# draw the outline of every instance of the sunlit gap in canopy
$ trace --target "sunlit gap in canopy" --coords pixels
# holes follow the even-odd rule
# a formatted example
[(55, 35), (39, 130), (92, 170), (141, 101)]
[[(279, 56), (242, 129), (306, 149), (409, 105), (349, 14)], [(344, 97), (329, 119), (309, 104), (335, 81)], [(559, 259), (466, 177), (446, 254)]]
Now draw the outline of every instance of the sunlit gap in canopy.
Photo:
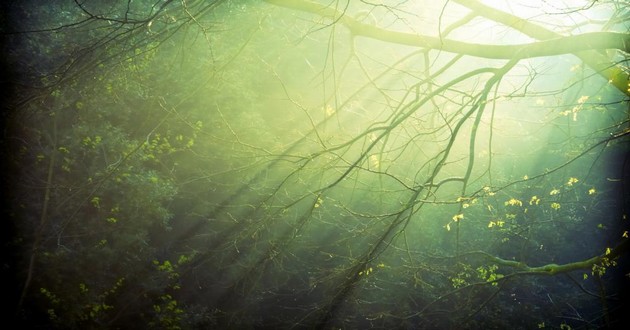
[[(354, 38), (341, 26), (331, 27), (308, 14), (300, 14), (296, 22), (281, 16), (262, 22), (287, 31), (282, 35), (250, 40), (246, 49), (256, 50), (254, 57), (238, 56), (226, 69), (232, 69), (255, 62), (261, 64), (251, 74), (265, 83), (256, 86), (267, 93), (251, 107), (221, 106), (226, 123), (236, 124), (239, 118), (259, 118), (278, 126), (276, 139), (279, 145), (259, 146), (257, 137), (239, 132), (239, 141), (269, 150), (280, 158), (262, 161), (253, 174), (247, 174), (242, 178), (243, 187), (225, 198), (226, 203), (246, 195), (242, 192), (261, 180), (281, 192), (264, 202), (282, 207), (309, 195), (321, 194), (324, 205), (339, 204), (342, 209), (374, 214), (396, 212), (412, 193), (407, 188), (422, 185), (435, 167), (441, 151), (448, 144), (452, 128), (445, 118), (457, 121), (472, 105), (465, 94), (478, 95), (489, 77), (488, 73), (461, 82), (451, 90), (431, 96), (431, 92), (455, 78), (478, 67), (498, 68), (507, 62), (466, 56), (428, 83), (421, 83), (428, 72), (436, 72), (456, 56), (436, 49), (425, 53), (421, 49), (362, 38)], [(492, 88), (477, 136), (471, 184), (476, 188), (486, 185), (497, 185), (527, 176), (533, 176), (562, 163), (564, 155), (544, 152), (561, 150), (570, 139), (605, 125), (606, 115), (588, 110), (606, 99), (605, 81), (586, 67), (573, 55), (522, 59), (501, 81), (496, 94)], [(377, 6), (366, 22), (383, 28), (434, 36), (454, 21), (466, 15), (467, 9), (450, 2), (446, 11), (442, 12), (444, 3), (418, 7), (422, 2), (408, 2), (407, 19), (401, 19)], [(442, 37), (460, 41), (491, 44), (527, 43), (535, 40), (511, 28), (478, 16), (472, 21)], [(573, 16), (553, 12), (540, 1), (540, 7), (525, 1), (518, 3), (502, 1), (488, 4), (553, 29), (555, 25), (577, 26), (589, 11), (576, 13), (570, 24), (552, 20)], [(461, 175), (466, 172), (473, 115), (462, 128), (447, 160), (435, 181)], [(455, 200), (462, 191), (455, 183), (439, 190), (441, 200)], [(229, 62), (237, 50), (226, 48), (216, 50), (215, 57)], [(383, 205), (363, 205), (370, 195), (382, 201)], [(564, 34), (577, 34), (583, 30), (555, 31)], [(405, 105), (420, 104), (414, 112)], [(309, 207), (311, 197), (299, 205)], [(243, 116), (231, 116), (230, 112), (242, 112)], [(292, 164), (306, 164), (298, 170)], [(400, 119), (390, 132), (387, 128)], [(332, 45), (328, 52), (321, 45)], [(357, 16), (350, 8), (346, 14)]]
[[(527, 21), (541, 26), (558, 33), (566, 35), (575, 34), (586, 32), (599, 31), (598, 22), (610, 18), (612, 8), (600, 5), (597, 1), (590, 0), (570, 1), (544, 0), (521, 0), (517, 1), (507, 0), (487, 0), (479, 2), (492, 8), (514, 15)], [(506, 28), (497, 26), (494, 22), (486, 21), (485, 25), (487, 29), (487, 37), (502, 39), (505, 41), (523, 41), (518, 39), (510, 40), (512, 38), (518, 38), (516, 34), (512, 35), (508, 32)]]
[[(497, 110), (506, 105), (513, 111), (496, 111), (497, 118), (504, 116), (521, 122), (514, 123), (521, 129), (526, 121), (532, 119), (541, 119), (541, 105), (568, 103), (576, 103), (582, 95), (576, 95), (574, 100), (570, 99), (559, 100), (557, 94), (569, 83), (576, 70), (583, 69), (578, 59), (571, 55), (566, 55), (555, 59), (546, 58), (524, 59), (501, 81), (499, 95), (527, 86), (528, 91), (535, 91), (534, 98), (530, 95), (522, 100), (518, 94), (497, 99)], [(436, 51), (428, 52), (429, 63), (423, 63), (422, 54), (418, 54), (418, 50), (400, 46), (385, 45), (381, 42), (366, 41), (356, 37), (354, 51), (361, 60), (361, 68), (351, 59), (346, 72), (337, 82), (337, 95), (347, 95), (359, 88), (361, 84), (360, 77), (367, 79), (364, 73), (366, 67), (374, 69), (374, 78), (379, 70), (387, 69), (386, 62), (393, 58), (401, 58), (417, 53), (391, 71), (387, 77), (378, 80), (397, 100), (402, 101), (410, 90), (406, 88), (423, 78), (423, 70), (430, 66), (435, 70), (453, 58), (452, 54)], [(533, 38), (524, 35), (509, 27), (503, 26), (483, 18), (479, 18), (443, 37), (461, 41), (480, 40), (486, 43), (505, 44), (532, 42)], [(441, 6), (423, 6), (422, 10), (414, 11), (411, 3), (409, 12), (418, 12), (425, 20), (405, 20), (386, 16), (374, 18), (375, 23), (405, 31), (411, 30), (418, 33), (437, 34), (435, 30), (437, 26), (445, 27), (465, 14), (466, 10), (450, 10), (447, 14), (440, 16)], [(378, 122), (376, 114), (383, 114), (383, 100), (378, 101), (364, 94), (347, 103), (345, 109), (337, 109), (327, 104), (322, 107), (322, 111), (328, 116), (345, 112), (356, 113), (358, 109), (363, 109), (364, 121), (358, 117), (343, 122), (342, 129), (348, 130), (351, 125), (362, 128), (362, 124)], [(500, 67), (505, 61), (490, 61), (478, 58), (467, 57), (448, 70), (449, 74), (442, 77), (443, 81), (447, 81), (476, 66)], [(538, 17), (542, 20), (547, 16), (545, 7), (537, 7), (528, 3), (523, 5), (512, 4), (505, 9), (527, 19)], [(506, 120), (500, 125), (505, 131), (514, 133), (518, 131), (509, 127)], [(560, 13), (552, 17), (576, 20)], [(445, 109), (455, 109), (456, 105), (445, 102)], [(480, 89), (481, 80), (470, 83)], [(336, 60), (339, 66), (345, 62), (342, 58)], [(345, 51), (340, 47), (335, 50), (339, 53)], [(365, 110), (366, 104), (370, 104), (370, 111)], [(515, 103), (519, 105), (518, 112), (514, 107)], [(574, 14), (584, 18), (584, 13)], [(563, 94), (563, 98), (574, 97)], [(545, 20), (546, 24), (554, 20)], [(439, 22), (440, 17), (445, 21)], [(534, 79), (529, 78), (533, 73)]]
[[(340, 25), (333, 27), (314, 15), (298, 13), (296, 22), (279, 14), (261, 22), (285, 30), (283, 35), (250, 40), (247, 48), (256, 49), (255, 57), (238, 56), (228, 69), (236, 68), (243, 61), (261, 62), (258, 68), (267, 80), (256, 88), (266, 90), (267, 97), (258, 101), (255, 108), (240, 110), (283, 125), (277, 137), (280, 146), (261, 146), (276, 153), (301, 156), (318, 155), (318, 159), (290, 179), (301, 182), (293, 188), (282, 188), (282, 196), (294, 193), (299, 197), (334, 183), (357, 160), (355, 171), (346, 177), (350, 183), (346, 187), (324, 192), (324, 198), (346, 198), (346, 206), (351, 204), (353, 195), (360, 191), (379, 193), (404, 191), (404, 187), (390, 178), (395, 177), (411, 187), (421, 184), (435, 164), (427, 161), (436, 155), (449, 139), (449, 131), (447, 125), (435, 133), (431, 130), (445, 123), (443, 119), (467, 108), (461, 95), (451, 94), (440, 95), (427, 102), (389, 133), (383, 128), (397, 119), (398, 106), (426, 96), (430, 91), (424, 86), (416, 91), (412, 87), (423, 79), (427, 68), (434, 72), (451, 60), (455, 55), (435, 50), (428, 51), (429, 64), (425, 63), (421, 49), (353, 37)], [(535, 164), (541, 150), (562, 147), (559, 143), (601, 125), (600, 119), (605, 117), (586, 110), (590, 104), (605, 100), (605, 81), (587, 68), (572, 54), (557, 57), (524, 59), (502, 79), (496, 97), (493, 88), (478, 134), (474, 178), (480, 177), (489, 163), (488, 156), (492, 155), (500, 176), (507, 181), (524, 176), (542, 173), (546, 167)], [(441, 31), (470, 11), (454, 2), (413, 1), (403, 3), (399, 16), (378, 5), (367, 15), (352, 11), (352, 1), (346, 14), (383, 28), (482, 44), (512, 44), (534, 42), (534, 38), (481, 16), (444, 36)], [(488, 5), (545, 27), (562, 35), (577, 34), (593, 30), (597, 26), (581, 23), (611, 14), (599, 6), (589, 9), (590, 1), (567, 2), (553, 1), (484, 1)], [(436, 79), (435, 88), (464, 73), (479, 67), (499, 68), (506, 60), (489, 60), (467, 56)], [(462, 131), (440, 178), (465, 172), (470, 129), (468, 125)], [(489, 74), (468, 80), (455, 87), (472, 94), (479, 93)], [(229, 63), (236, 52), (226, 47), (215, 49), (215, 58)], [(269, 161), (271, 171), (276, 171), (277, 177), (267, 176), (280, 182), (293, 169), (278, 168), (277, 162)], [(573, 85), (575, 81), (590, 75), (591, 86)], [(241, 133), (240, 140), (256, 145), (256, 140)], [(395, 211), (404, 200), (404, 196), (386, 211)], [(521, 171), (529, 163), (533, 170), (524, 172), (513, 170), (518, 164)], [(317, 176), (318, 171), (326, 173), (310, 183), (304, 178)], [(484, 178), (475, 183), (481, 185), (490, 183)], [(447, 191), (452, 199), (460, 191)], [(330, 150), (323, 156), (317, 153), (323, 149)], [(561, 123), (566, 129), (554, 131)], [(381, 188), (373, 182), (385, 182)], [(222, 108), (226, 116), (230, 109)], [(345, 143), (349, 146), (335, 149)]]
[[(462, 109), (461, 99), (453, 102), (457, 96), (444, 94), (423, 105), (389, 134), (382, 128), (396, 120), (401, 105), (426, 96), (427, 91), (411, 88), (425, 77), (427, 67), (433, 73), (455, 56), (435, 49), (428, 52), (429, 63), (424, 63), (422, 50), (359, 37), (353, 39), (341, 25), (331, 30), (329, 23), (305, 14), (299, 14), (298, 23), (292, 25), (283, 20), (267, 20), (264, 24), (291, 27), (284, 36), (283, 52), (279, 53), (276, 47), (262, 47), (258, 53), (265, 66), (281, 64), (269, 77), (268, 84), (259, 88), (270, 89), (269, 101), (260, 116), (295, 123), (284, 139), (293, 136), (300, 146), (290, 151), (308, 154), (348, 143), (369, 129), (374, 131), (361, 137), (361, 143), (350, 143), (348, 148), (337, 149), (327, 155), (337, 160), (329, 162), (329, 178), (322, 180), (322, 186), (335, 181), (343, 172), (340, 168), (351, 165), (358, 157), (364, 157), (358, 162), (368, 176), (376, 169), (408, 179), (409, 185), (418, 184), (426, 170), (409, 170), (422, 159), (432, 157), (448, 138), (448, 130), (442, 130), (429, 138), (419, 137), (439, 124), (441, 120), (432, 107), (436, 106), (448, 116)], [(476, 152), (481, 156), (496, 153), (495, 161), (505, 157), (518, 159), (548, 144), (552, 137), (547, 138), (556, 123), (549, 124), (550, 120), (564, 121), (576, 127), (597, 126), (597, 118), (586, 118), (581, 110), (590, 103), (601, 100), (602, 79), (596, 75), (588, 79), (594, 86), (572, 86), (576, 75), (594, 75), (576, 56), (570, 55), (523, 59), (501, 80), (497, 93), (489, 95), (490, 103), (484, 113)], [(353, 11), (352, 2), (344, 14), (383, 28), (482, 44), (519, 44), (537, 41), (516, 29), (479, 16), (444, 36), (440, 32), (467, 14), (470, 10), (453, 2), (433, 2), (419, 1), (404, 3), (400, 16), (376, 5), (368, 14)], [(563, 35), (576, 34), (596, 29), (596, 24), (581, 24), (610, 14), (608, 9), (597, 6), (590, 8), (590, 2), (569, 3), (542, 1), (487, 1), (488, 5)], [(476, 67), (498, 68), (507, 60), (491, 60), (466, 56), (436, 79), (438, 86)], [(463, 128), (444, 173), (464, 170), (470, 130)], [(478, 94), (489, 74), (462, 82), (456, 88)], [(410, 139), (418, 146), (413, 153), (407, 145)], [(321, 45), (331, 44), (329, 51), (323, 51)], [(390, 68), (392, 58), (401, 60)], [(373, 147), (364, 156), (360, 156), (373, 143)], [(494, 135), (490, 146), (490, 129)], [(251, 41), (255, 48), (256, 38)], [(279, 116), (278, 109), (285, 111)], [(535, 131), (535, 140), (530, 136)]]

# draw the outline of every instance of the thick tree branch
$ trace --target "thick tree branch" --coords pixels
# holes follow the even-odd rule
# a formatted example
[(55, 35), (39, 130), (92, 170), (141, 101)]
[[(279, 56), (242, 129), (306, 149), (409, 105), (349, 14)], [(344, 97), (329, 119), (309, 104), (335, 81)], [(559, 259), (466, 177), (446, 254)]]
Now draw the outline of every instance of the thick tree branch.
[(510, 260), (506, 260), (481, 251), (478, 251), (467, 253), (468, 255), (475, 254), (479, 254), (491, 262), (500, 265), (514, 268), (520, 271), (519, 274), (546, 275), (553, 275), (570, 272), (575, 270), (586, 269), (590, 269), (595, 265), (601, 264), (605, 259), (612, 260), (617, 258), (627, 253), (630, 248), (630, 240), (626, 239), (616, 247), (606, 253), (584, 260), (560, 265), (556, 264), (550, 264), (534, 267), (529, 266), (522, 262)]
[(299, 0), (294, 1), (282, 0), (265, 0), (268, 2), (281, 6), (308, 12), (332, 19), (346, 26), (353, 34), (387, 42), (433, 49), (478, 57), (496, 59), (508, 59), (550, 56), (573, 53), (586, 50), (601, 49), (618, 49), (630, 53), (630, 34), (626, 33), (606, 32), (595, 32), (572, 36), (557, 37), (553, 39), (524, 44), (500, 45), (471, 43), (416, 34), (388, 30), (372, 25), (360, 22), (342, 12), (330, 7), (311, 2)]
[[(468, 8), (478, 15), (516, 30), (528, 36), (541, 40), (557, 39), (563, 37), (562, 35), (509, 13), (504, 12), (481, 3), (476, 0), (452, 0), (452, 1)], [(590, 67), (597, 72), (623, 93), (630, 96), (630, 75), (602, 54), (592, 50), (578, 52), (574, 54)], [(623, 47), (618, 49), (628, 52), (627, 48), (630, 46), (626, 35)]]
[[(624, 93), (630, 95), (628, 88), (628, 75), (604, 57), (592, 50), (615, 49), (630, 53), (630, 33), (598, 32), (588, 33), (572, 36), (562, 36), (512, 15), (484, 6), (483, 10), (492, 9), (487, 17), (499, 23), (505, 24), (535, 38), (544, 40), (524, 44), (502, 45), (471, 43), (416, 34), (388, 30), (376, 26), (363, 23), (334, 8), (304, 0), (264, 0), (269, 3), (288, 8), (307, 12), (327, 18), (344, 25), (355, 35), (391, 43), (413, 46), (490, 59), (519, 59), (570, 54), (574, 54), (580, 58), (610, 81), (616, 87)], [(474, 6), (478, 3), (474, 1), (459, 1), (462, 5), (471, 6), (476, 11), (482, 9)]]

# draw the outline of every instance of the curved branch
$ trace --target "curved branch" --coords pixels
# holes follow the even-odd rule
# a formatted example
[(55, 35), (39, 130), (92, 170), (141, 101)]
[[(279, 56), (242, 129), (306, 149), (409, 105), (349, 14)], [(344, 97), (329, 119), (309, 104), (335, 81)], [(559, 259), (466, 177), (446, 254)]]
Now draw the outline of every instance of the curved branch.
[(524, 44), (502, 45), (471, 43), (416, 34), (388, 30), (372, 25), (363, 23), (331, 7), (304, 0), (265, 0), (266, 2), (287, 8), (303, 11), (331, 19), (344, 25), (355, 35), (391, 43), (425, 48), (489, 59), (519, 59), (570, 54), (574, 54), (603, 76), (612, 84), (626, 95), (630, 95), (628, 88), (629, 75), (615, 65), (606, 58), (593, 50), (614, 49), (630, 53), (630, 33), (606, 32), (594, 32), (571, 36), (563, 36), (504, 12), (482, 5), (475, 1), (459, 1), (459, 3), (483, 14), (482, 9), (491, 9), (490, 14), (484, 16), (498, 23), (506, 24), (525, 34), (543, 40)]
[[(562, 35), (519, 17), (486, 5), (476, 0), (452, 0), (452, 1), (468, 8), (478, 15), (518, 31), (528, 36), (541, 40), (553, 39), (562, 37)], [(586, 64), (605, 78), (614, 86), (623, 93), (630, 96), (628, 89), (630, 80), (630, 75), (603, 55), (595, 51), (585, 51), (574, 54)], [(628, 40), (625, 39), (625, 48), (628, 48)]]
[(630, 53), (630, 34), (613, 32), (594, 32), (571, 36), (565, 36), (547, 40), (523, 44), (503, 45), (469, 43), (455, 40), (445, 39), (423, 35), (388, 30), (372, 25), (363, 23), (331, 7), (307, 1), (265, 0), (270, 3), (319, 15), (323, 17), (334, 19), (345, 26), (355, 35), (397, 44), (427, 48), (478, 57), (494, 59), (518, 59), (566, 54), (595, 49), (617, 49)]
[(510, 267), (520, 270), (518, 274), (523, 275), (529, 274), (534, 275), (555, 275), (563, 273), (567, 273), (575, 270), (586, 269), (590, 269), (595, 265), (602, 263), (606, 259), (611, 260), (627, 253), (630, 248), (630, 240), (626, 239), (613, 249), (603, 254), (584, 260), (559, 265), (557, 264), (550, 264), (534, 267), (529, 266), (525, 263), (511, 260), (506, 260), (492, 255), (482, 251), (475, 251), (466, 254), (468, 255), (477, 254), (498, 265)]

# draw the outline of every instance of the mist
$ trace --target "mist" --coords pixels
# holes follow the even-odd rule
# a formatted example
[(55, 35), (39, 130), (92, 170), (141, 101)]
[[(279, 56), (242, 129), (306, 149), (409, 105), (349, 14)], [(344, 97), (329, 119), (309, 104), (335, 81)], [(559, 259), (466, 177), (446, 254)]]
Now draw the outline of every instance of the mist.
[(400, 3), (356, 1), (141, 1), (87, 2), (66, 1), (3, 3), (4, 71), (3, 191), (5, 228), (3, 273), (14, 322), (25, 327), (57, 328), (238, 329), (268, 328), (367, 329), (528, 329), (537, 328), (582, 329), (619, 327), (623, 322), (628, 284), (628, 93), (628, 10), (618, 1), (537, 2), (525, 1), (404, 1)]

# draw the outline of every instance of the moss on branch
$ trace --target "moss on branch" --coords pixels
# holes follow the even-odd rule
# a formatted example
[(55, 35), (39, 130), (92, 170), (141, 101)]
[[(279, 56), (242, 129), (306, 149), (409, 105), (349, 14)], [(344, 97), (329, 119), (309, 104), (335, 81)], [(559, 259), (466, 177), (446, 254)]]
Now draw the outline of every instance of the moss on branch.
[(497, 257), (482, 251), (476, 251), (465, 254), (468, 255), (482, 255), (484, 258), (492, 263), (499, 265), (513, 268), (519, 271), (519, 274), (544, 275), (555, 275), (583, 269), (592, 269), (594, 265), (598, 265), (603, 263), (607, 260), (613, 260), (626, 253), (630, 247), (629, 240), (625, 239), (623, 242), (613, 249), (602, 254), (588, 259), (559, 265), (554, 263), (540, 266), (532, 267), (522, 262), (512, 260), (508, 260)]

